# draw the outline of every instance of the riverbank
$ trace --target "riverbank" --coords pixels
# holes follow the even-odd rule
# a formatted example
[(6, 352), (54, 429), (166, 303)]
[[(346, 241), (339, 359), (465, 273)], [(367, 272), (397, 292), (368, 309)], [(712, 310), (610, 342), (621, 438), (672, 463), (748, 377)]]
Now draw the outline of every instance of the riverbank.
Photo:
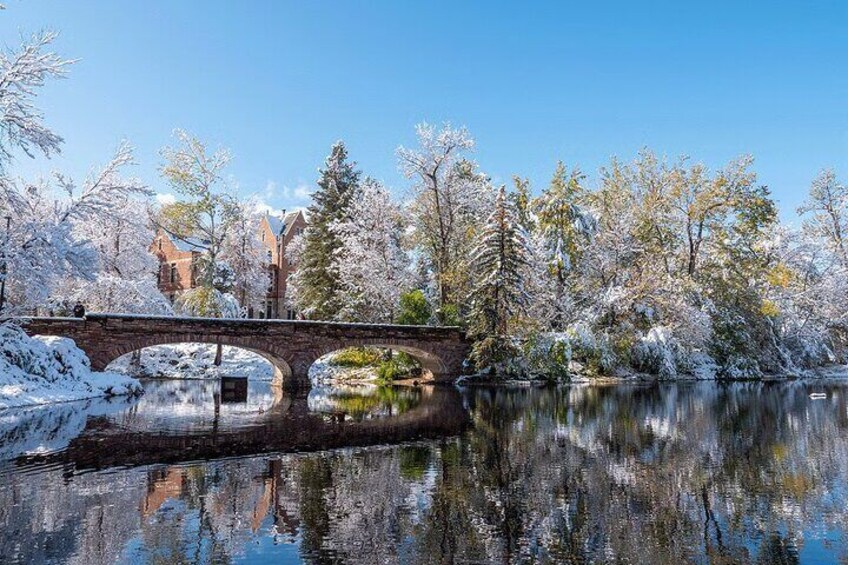
[(0, 409), (25, 406), (58, 403), (102, 397), (142, 394), (142, 386), (136, 379), (115, 373), (92, 371), (88, 357), (70, 339), (55, 337), (29, 337), (17, 325), (7, 322), (0, 325)]
[(617, 376), (596, 376), (576, 375), (568, 381), (554, 381), (542, 378), (534, 379), (527, 379), (485, 374), (474, 374), (459, 377), (454, 383), (461, 386), (495, 386), (518, 387), (542, 387), (559, 384), (607, 385), (628, 384), (673, 383), (700, 382), (770, 382), (800, 380), (848, 379), (848, 365), (835, 364), (802, 371), (798, 373), (772, 374), (765, 374), (759, 377), (742, 377), (718, 378), (713, 374), (706, 373), (690, 374), (680, 374), (672, 379), (662, 379), (653, 374), (633, 372), (623, 373)]

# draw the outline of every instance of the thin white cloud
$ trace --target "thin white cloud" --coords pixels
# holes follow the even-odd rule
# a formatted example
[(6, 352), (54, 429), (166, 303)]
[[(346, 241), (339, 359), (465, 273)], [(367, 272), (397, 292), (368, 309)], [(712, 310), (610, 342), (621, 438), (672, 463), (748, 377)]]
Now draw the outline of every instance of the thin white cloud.
[(161, 205), (175, 204), (176, 200), (175, 195), (168, 193), (157, 193), (155, 196), (155, 200)]
[(293, 191), (294, 196), (296, 199), (303, 200), (309, 199), (311, 196), (311, 187), (305, 184), (299, 184)]

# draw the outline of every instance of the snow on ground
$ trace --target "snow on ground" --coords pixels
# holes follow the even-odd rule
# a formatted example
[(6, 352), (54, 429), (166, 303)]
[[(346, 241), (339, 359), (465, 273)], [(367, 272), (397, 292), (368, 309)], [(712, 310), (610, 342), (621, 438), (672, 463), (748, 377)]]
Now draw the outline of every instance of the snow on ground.
[(356, 368), (334, 365), (334, 359), (338, 352), (323, 356), (315, 361), (310, 368), (308, 374), (310, 380), (313, 384), (318, 385), (342, 382), (364, 382), (375, 381), (378, 376), (375, 367), (371, 366)]
[(231, 376), (246, 377), (253, 380), (272, 380), (274, 371), (271, 363), (259, 355), (236, 347), (224, 346), (221, 367), (214, 367), (216, 345), (193, 343), (183, 343), (148, 347), (141, 350), (140, 364), (134, 367), (132, 363), (132, 354), (124, 355), (110, 364), (109, 369), (121, 373), (141, 377), (198, 379), (215, 378), (222, 376)]
[(29, 337), (18, 326), (4, 322), (0, 327), (0, 409), (13, 407), (79, 400), (97, 397), (136, 394), (142, 391), (140, 383), (135, 379), (120, 374), (94, 372), (86, 355), (70, 339), (57, 337)]
[[(154, 346), (141, 350), (140, 364), (133, 366), (132, 354), (123, 355), (109, 366), (109, 370), (138, 377), (189, 379), (214, 379), (223, 376), (246, 377), (251, 380), (269, 381), (273, 379), (273, 367), (267, 360), (255, 353), (235, 347), (223, 346), (222, 366), (214, 367), (215, 345), (195, 343), (186, 343)], [(321, 384), (344, 381), (372, 381), (377, 378), (376, 369), (372, 367), (354, 368), (337, 366), (333, 363), (335, 352), (315, 361), (308, 372), (312, 383)]]

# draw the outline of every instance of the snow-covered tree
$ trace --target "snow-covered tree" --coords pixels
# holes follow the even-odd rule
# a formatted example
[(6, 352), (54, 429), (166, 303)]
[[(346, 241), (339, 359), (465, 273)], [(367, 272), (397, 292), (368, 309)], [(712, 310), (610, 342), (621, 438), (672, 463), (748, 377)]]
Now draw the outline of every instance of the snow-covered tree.
[(821, 172), (814, 180), (811, 186), (808, 198), (798, 211), (802, 215), (810, 215), (804, 224), (804, 229), (810, 234), (821, 238), (825, 241), (842, 263), (844, 267), (848, 269), (848, 210), (848, 186), (838, 180), (832, 169)]
[(848, 278), (839, 259), (824, 241), (808, 232), (801, 232), (780, 228), (772, 241), (770, 251), (774, 258), (765, 277), (761, 311), (772, 323), (776, 345), (780, 350), (787, 369), (792, 371), (837, 361), (839, 346), (839, 326), (848, 323)]
[(343, 308), (340, 275), (336, 250), (340, 248), (341, 242), (333, 226), (351, 220), (351, 205), (358, 193), (360, 172), (356, 168), (356, 163), (348, 160), (348, 152), (343, 142), (339, 141), (332, 148), (323, 168), (319, 171), (318, 188), (312, 195), (313, 202), (308, 211), (308, 222), (299, 251), (297, 271), (290, 277), (291, 298), (297, 310), (308, 318), (329, 320), (338, 319)]
[[(56, 36), (56, 32), (44, 32), (33, 36), (16, 50), (6, 50), (0, 53), (0, 155), (0, 182), (4, 198), (0, 200), (0, 211), (5, 220), (10, 222), (19, 218), (18, 211), (25, 208), (26, 200), (22, 181), (10, 178), (8, 169), (18, 150), (31, 158), (38, 152), (48, 157), (60, 151), (62, 138), (43, 123), (43, 113), (35, 104), (35, 99), (48, 78), (64, 77), (71, 61), (65, 60), (55, 53), (46, 50)], [(22, 265), (34, 261), (35, 243), (29, 244), (28, 248), (20, 249), (22, 233), (17, 223), (13, 229), (5, 229), (0, 237), (0, 285), (11, 286), (13, 282), (7, 273), (14, 272), (18, 265), (11, 264), (15, 260)], [(27, 307), (22, 300), (25, 293), (30, 297), (47, 294), (43, 285), (26, 293), (23, 288), (18, 288), (17, 308)], [(44, 190), (33, 184), (29, 192), (40, 192)], [(7, 307), (0, 315), (4, 315), (12, 309)], [(50, 269), (45, 266), (42, 271)]]
[(78, 302), (84, 305), (88, 312), (102, 312), (169, 315), (173, 312), (171, 304), (159, 290), (154, 276), (149, 273), (138, 279), (129, 279), (116, 275), (100, 272), (94, 281), (75, 281), (69, 292), (51, 298), (48, 308), (59, 314), (57, 307), (70, 313), (72, 305)]
[(34, 100), (47, 79), (64, 77), (72, 61), (63, 59), (55, 53), (46, 51), (59, 34), (51, 31), (45, 31), (32, 36), (15, 51), (6, 50), (0, 54), (0, 169), (5, 174), (17, 149), (32, 157), (38, 152), (47, 157), (60, 152), (62, 138), (43, 123), (44, 115), (34, 104)]
[(596, 229), (596, 221), (593, 215), (582, 207), (579, 203), (584, 191), (581, 185), (585, 177), (579, 170), (575, 169), (568, 173), (563, 163), (559, 162), (551, 184), (535, 203), (541, 240), (544, 248), (544, 259), (549, 271), (554, 290), (552, 298), (554, 315), (551, 321), (554, 329), (561, 329), (568, 320), (573, 300), (571, 293), (574, 278), (573, 274), (577, 269), (584, 248)]
[(173, 238), (189, 243), (203, 250), (203, 259), (196, 276), (200, 285), (212, 287), (215, 278), (222, 248), (235, 219), (236, 200), (228, 191), (222, 175), (231, 158), (229, 151), (222, 149), (210, 153), (205, 144), (197, 138), (182, 130), (174, 131), (178, 146), (164, 148), (161, 153), (165, 161), (161, 169), (162, 175), (169, 185), (180, 197), (175, 203), (164, 205), (155, 218), (156, 224)]
[(515, 317), (524, 313), (529, 300), (525, 285), (525, 274), (530, 257), (526, 235), (520, 227), (514, 210), (507, 198), (503, 185), (498, 192), (493, 210), (482, 229), (472, 260), (475, 282), (472, 298), (470, 330), (475, 337), (472, 356), (478, 368), (493, 367), (507, 360), (514, 349), (511, 342), (510, 323)]
[(13, 311), (29, 310), (45, 304), (57, 285), (68, 279), (95, 280), (100, 270), (100, 255), (96, 243), (80, 234), (84, 226), (108, 225), (121, 216), (126, 202), (151, 193), (140, 181), (122, 176), (122, 169), (133, 162), (132, 148), (124, 142), (119, 147), (114, 158), (105, 166), (89, 175), (79, 187), (72, 181), (57, 174), (51, 182), (43, 179), (35, 183), (12, 181), (0, 183), (0, 215), (11, 217), (11, 228), (4, 241), (7, 268), (6, 291)]
[[(232, 293), (236, 284), (237, 274), (222, 258), (225, 243), (237, 221), (239, 208), (236, 199), (227, 191), (222, 174), (231, 158), (229, 152), (223, 149), (210, 153), (205, 144), (195, 137), (181, 130), (175, 130), (178, 146), (163, 148), (162, 153), (165, 162), (161, 169), (162, 175), (171, 187), (182, 199), (162, 207), (155, 219), (157, 225), (175, 239), (185, 241), (202, 250), (196, 269), (198, 286), (182, 293), (174, 304), (175, 312), (180, 315), (210, 317), (243, 317), (245, 313)], [(222, 347), (218, 343), (215, 361), (216, 366), (221, 365)]]
[(271, 281), (267, 263), (266, 251), (259, 237), (257, 227), (260, 221), (255, 202), (249, 200), (233, 202), (232, 223), (221, 249), (220, 260), (226, 263), (233, 271), (233, 293), (242, 309), (247, 310), (251, 308), (261, 310)]
[(341, 245), (336, 251), (337, 268), (341, 285), (339, 296), (342, 307), (339, 314), (340, 319), (365, 322), (391, 322), (395, 316), (401, 294), (413, 284), (409, 258), (401, 247), (401, 238), (405, 222), (401, 208), (393, 202), (390, 194), (379, 182), (366, 178), (350, 208), (350, 219), (334, 225), (333, 229), (339, 238)]
[(156, 273), (159, 267), (158, 259), (148, 250), (155, 235), (149, 220), (148, 203), (135, 199), (127, 199), (116, 204), (108, 217), (77, 224), (75, 228), (76, 237), (89, 241), (97, 252), (99, 268), (95, 280), (77, 279), (68, 280), (51, 294), (51, 302), (69, 305), (79, 302), (85, 306), (88, 311), (148, 314), (167, 314), (172, 312), (171, 305), (158, 289)]
[(415, 149), (400, 147), (397, 151), (401, 172), (413, 182), (410, 212), (413, 223), (413, 240), (431, 267), (442, 321), (448, 308), (464, 304), (470, 291), (471, 281), (469, 275), (470, 257), (476, 232), (491, 208), (491, 188), (487, 177), (479, 172), (475, 163), (463, 156), (474, 148), (474, 141), (465, 128), (454, 128), (447, 124), (438, 130), (431, 125), (423, 123), (416, 126), (419, 147)]

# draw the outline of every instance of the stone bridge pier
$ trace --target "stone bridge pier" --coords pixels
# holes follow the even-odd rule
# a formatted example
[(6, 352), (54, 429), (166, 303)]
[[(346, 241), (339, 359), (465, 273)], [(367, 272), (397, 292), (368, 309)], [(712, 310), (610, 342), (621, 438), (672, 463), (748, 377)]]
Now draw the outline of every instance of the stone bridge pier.
[(30, 335), (51, 335), (71, 338), (88, 355), (94, 370), (103, 370), (113, 361), (124, 354), (155, 345), (183, 343), (221, 344), (249, 350), (267, 359), (275, 369), (275, 383), (288, 390), (302, 391), (310, 388), (309, 367), (321, 356), (347, 347), (360, 346), (375, 346), (406, 352), (418, 360), (426, 374), (437, 382), (451, 381), (462, 373), (464, 362), (471, 348), (462, 330), (454, 327), (409, 326), (306, 321), (161, 317), (126, 315), (89, 314), (84, 318), (27, 318), (22, 326)]

